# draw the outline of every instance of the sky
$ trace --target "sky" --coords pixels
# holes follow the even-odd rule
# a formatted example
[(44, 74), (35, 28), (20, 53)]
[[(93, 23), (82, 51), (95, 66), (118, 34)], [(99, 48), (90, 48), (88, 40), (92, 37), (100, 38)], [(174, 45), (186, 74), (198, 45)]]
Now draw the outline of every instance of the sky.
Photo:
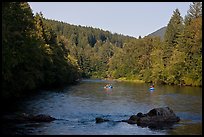
[(112, 33), (116, 33), (131, 36), (138, 38), (139, 36), (143, 37), (167, 25), (169, 21), (172, 16), (175, 9), (178, 8), (183, 18), (186, 15), (189, 8), (190, 2), (28, 2), (34, 14), (37, 12), (42, 12), (43, 16), (48, 19), (52, 19), (65, 22), (74, 25), (78, 25), (92, 27), (110, 31)]

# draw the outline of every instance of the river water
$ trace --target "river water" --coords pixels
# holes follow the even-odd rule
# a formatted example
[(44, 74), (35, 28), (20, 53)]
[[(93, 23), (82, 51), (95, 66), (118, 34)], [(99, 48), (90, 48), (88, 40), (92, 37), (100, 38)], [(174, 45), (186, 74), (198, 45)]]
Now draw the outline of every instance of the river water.
[[(48, 91), (43, 91), (16, 104), (13, 114), (17, 113), (40, 114), (48, 114), (60, 120), (49, 122), (39, 123), (35, 122), (17, 123), (8, 125), (4, 123), (3, 128), (4, 134), (10, 134), (43, 135), (178, 135), (202, 135), (202, 88), (198, 87), (185, 87), (162, 85), (155, 85), (155, 91), (149, 91), (149, 84), (139, 84), (128, 82), (120, 82), (103, 80), (85, 79), (76, 85), (70, 86), (62, 90)], [(174, 111), (176, 115), (180, 117), (181, 121), (168, 128), (160, 129), (151, 129), (147, 127), (140, 127), (135, 124), (130, 124), (123, 122), (113, 122), (119, 120), (128, 119), (131, 115), (139, 113), (139, 112), (146, 113), (152, 109), (158, 107), (165, 107), (169, 107)], [(95, 117), (101, 117), (109, 119), (114, 121), (100, 123), (95, 123)], [(106, 83), (111, 83), (114, 88), (107, 90), (103, 88)]]

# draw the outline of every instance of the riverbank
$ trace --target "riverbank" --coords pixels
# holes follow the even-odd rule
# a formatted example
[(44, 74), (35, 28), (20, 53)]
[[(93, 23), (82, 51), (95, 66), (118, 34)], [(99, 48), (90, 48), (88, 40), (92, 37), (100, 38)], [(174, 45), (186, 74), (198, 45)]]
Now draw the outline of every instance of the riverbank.
[(145, 81), (137, 79), (132, 78), (130, 79), (129, 79), (125, 77), (122, 77), (117, 79), (105, 78), (105, 80), (111, 80), (121, 82), (127, 82), (140, 83), (145, 83)]
[[(140, 83), (149, 83), (151, 82), (146, 82), (146, 81), (134, 78), (131, 78), (121, 77), (117, 79), (113, 78), (105, 78), (105, 80), (111, 80), (121, 82), (125, 82)], [(189, 87), (202, 87), (202, 85), (197, 86), (199, 85), (195, 86), (197, 85), (192, 85), (188, 84), (190, 85), (184, 84), (178, 84), (166, 83), (160, 82), (162, 83), (156, 83), (152, 82), (155, 84), (164, 85), (172, 85), (176, 86)]]

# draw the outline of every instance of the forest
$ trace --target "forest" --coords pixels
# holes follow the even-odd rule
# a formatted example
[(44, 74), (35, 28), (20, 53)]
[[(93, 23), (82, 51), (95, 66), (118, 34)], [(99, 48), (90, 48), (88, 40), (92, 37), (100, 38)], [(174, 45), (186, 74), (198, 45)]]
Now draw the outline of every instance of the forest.
[(180, 85), (187, 86), (202, 86), (202, 2), (193, 2), (189, 5), (189, 9), (184, 18), (180, 14), (179, 9), (174, 10), (167, 26), (164, 38), (149, 36), (137, 38), (114, 33), (97, 28), (73, 25), (60, 21), (47, 19), (43, 17), (43, 13), (32, 14), (32, 10), (27, 2), (2, 2), (2, 89), (1, 96), (3, 100), (17, 98), (33, 92), (37, 89), (49, 87), (57, 87), (72, 84), (82, 78), (101, 78), (135, 80), (158, 84)]

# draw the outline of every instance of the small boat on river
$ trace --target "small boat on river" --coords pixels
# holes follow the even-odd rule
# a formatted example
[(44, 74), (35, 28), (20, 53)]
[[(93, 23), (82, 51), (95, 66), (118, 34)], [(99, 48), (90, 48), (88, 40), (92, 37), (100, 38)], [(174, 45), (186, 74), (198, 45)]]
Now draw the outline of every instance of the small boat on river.
[(151, 90), (151, 91), (156, 89), (154, 87), (150, 87), (149, 90)]
[(150, 91), (155, 90), (154, 85), (154, 84), (150, 86), (149, 90), (152, 90)]
[(106, 84), (108, 85), (104, 86), (104, 89), (112, 89), (114, 87), (110, 84)]

